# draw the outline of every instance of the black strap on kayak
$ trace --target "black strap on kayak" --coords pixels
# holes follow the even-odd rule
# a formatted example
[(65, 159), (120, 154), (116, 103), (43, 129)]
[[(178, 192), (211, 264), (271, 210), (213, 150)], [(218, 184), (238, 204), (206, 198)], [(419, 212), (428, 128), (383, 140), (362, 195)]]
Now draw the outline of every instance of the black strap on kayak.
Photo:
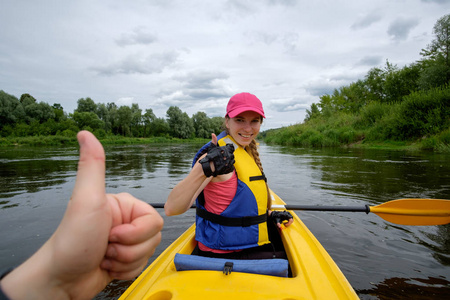
[(267, 221), (267, 213), (260, 215), (256, 216), (238, 217), (237, 218), (231, 217), (227, 217), (220, 215), (215, 214), (208, 211), (197, 206), (196, 211), (197, 215), (202, 218), (217, 224), (225, 226), (242, 227), (247, 227), (253, 225), (259, 224)]

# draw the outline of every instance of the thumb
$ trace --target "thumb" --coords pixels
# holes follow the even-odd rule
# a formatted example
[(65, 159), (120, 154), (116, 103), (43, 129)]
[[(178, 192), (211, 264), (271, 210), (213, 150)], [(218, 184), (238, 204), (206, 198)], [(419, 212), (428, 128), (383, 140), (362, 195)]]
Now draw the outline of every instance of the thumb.
[(82, 131), (78, 133), (77, 137), (80, 147), (80, 155), (77, 174), (76, 181), (71, 200), (75, 202), (81, 202), (88, 207), (93, 208), (97, 205), (103, 204), (101, 200), (97, 201), (90, 201), (90, 199), (101, 199), (106, 202), (105, 191), (105, 155), (103, 147), (93, 134), (87, 131)]
[(213, 144), (217, 145), (217, 137), (213, 132), (211, 135), (212, 138), (211, 141)]

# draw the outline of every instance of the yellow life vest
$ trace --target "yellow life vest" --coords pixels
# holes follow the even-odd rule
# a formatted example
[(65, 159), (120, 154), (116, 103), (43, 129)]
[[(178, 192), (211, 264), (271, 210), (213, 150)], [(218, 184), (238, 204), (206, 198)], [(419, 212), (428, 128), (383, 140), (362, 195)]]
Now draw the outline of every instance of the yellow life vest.
[[(243, 147), (236, 143), (232, 137), (223, 132), (218, 137), (218, 145), (223, 146), (231, 142), (235, 148), (235, 167), (238, 180), (238, 185), (236, 194), (228, 207), (219, 215), (214, 215), (220, 217), (210, 218), (207, 216), (211, 214), (203, 207), (202, 202), (197, 199), (196, 234), (196, 239), (212, 249), (233, 250), (244, 249), (262, 245), (270, 242), (269, 240), (266, 220), (267, 216), (267, 203), (268, 199), (267, 188), (264, 175), (259, 169), (252, 156)], [(236, 225), (228, 226), (226, 220), (238, 221), (242, 220), (242, 225)], [(223, 218), (225, 223), (220, 224), (216, 223)], [(253, 220), (250, 225), (245, 223), (249, 220)]]

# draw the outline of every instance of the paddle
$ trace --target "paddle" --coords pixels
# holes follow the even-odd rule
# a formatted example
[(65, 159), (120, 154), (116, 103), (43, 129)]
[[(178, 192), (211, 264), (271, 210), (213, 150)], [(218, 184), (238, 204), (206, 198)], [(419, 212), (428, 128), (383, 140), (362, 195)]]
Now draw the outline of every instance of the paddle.
[[(404, 225), (441, 225), (450, 223), (450, 200), (432, 199), (397, 199), (375, 206), (323, 206), (301, 205), (273, 205), (272, 210), (285, 210), (322, 211), (353, 212), (364, 212), (368, 214), (370, 212), (375, 214), (387, 221), (397, 224)], [(164, 203), (155, 203), (151, 204), (155, 208), (164, 208)], [(191, 207), (196, 208), (195, 205)]]

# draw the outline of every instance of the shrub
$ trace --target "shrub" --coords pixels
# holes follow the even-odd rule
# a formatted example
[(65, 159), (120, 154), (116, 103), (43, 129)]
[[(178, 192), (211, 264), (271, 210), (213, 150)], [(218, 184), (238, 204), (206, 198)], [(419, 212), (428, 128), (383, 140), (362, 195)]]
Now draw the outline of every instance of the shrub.
[(407, 139), (417, 138), (426, 135), (433, 135), (450, 126), (450, 87), (446, 86), (447, 87), (431, 89), (427, 91), (415, 92), (406, 97), (404, 101), (400, 104), (400, 109), (398, 117), (398, 122), (396, 126), (400, 138)]

